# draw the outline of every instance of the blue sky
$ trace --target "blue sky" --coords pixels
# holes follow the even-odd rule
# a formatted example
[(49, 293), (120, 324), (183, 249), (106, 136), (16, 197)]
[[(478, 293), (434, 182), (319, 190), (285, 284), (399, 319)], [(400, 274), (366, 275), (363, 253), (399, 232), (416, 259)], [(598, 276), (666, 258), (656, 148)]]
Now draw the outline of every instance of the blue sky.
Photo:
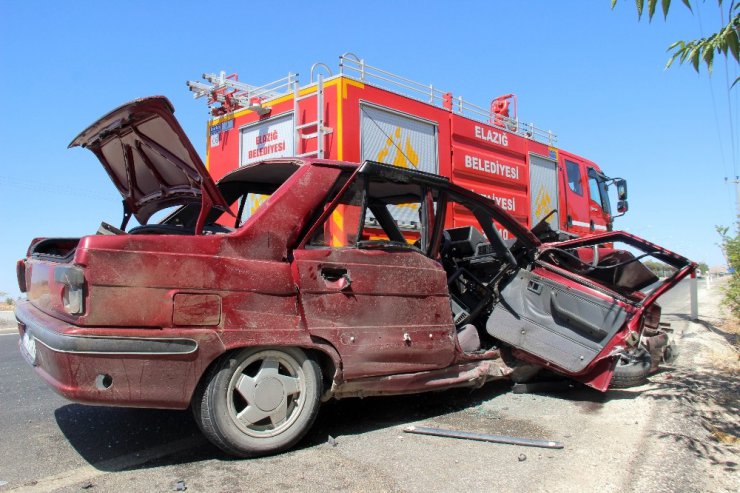
[(638, 23), (633, 1), (622, 0), (612, 12), (609, 0), (445, 2), (386, 1), (360, 2), (152, 2), (53, 2), (0, 0), (0, 73), (5, 93), (0, 99), (0, 226), (0, 290), (16, 295), (15, 261), (23, 257), (29, 241), (35, 236), (78, 236), (94, 233), (102, 220), (118, 225), (121, 214), (120, 198), (101, 166), (89, 151), (65, 148), (75, 135), (98, 117), (130, 99), (155, 94), (166, 95), (174, 104), (177, 116), (202, 156), (205, 152), (207, 108), (202, 100), (193, 100), (184, 81), (198, 80), (203, 72), (239, 72), (240, 80), (259, 85), (298, 71), (306, 81), (311, 64), (320, 60), (336, 68), (338, 55), (351, 50), (371, 64), (454, 93), (484, 107), (496, 95), (514, 92), (518, 97), (520, 118), (557, 133), (559, 146), (597, 162), (609, 174), (629, 179), (630, 211), (616, 225), (711, 266), (723, 262), (714, 225), (732, 225), (735, 217), (735, 189), (723, 180), (740, 173), (740, 121), (738, 117), (738, 87), (729, 93), (726, 81), (737, 77), (737, 65), (731, 62), (729, 77), (720, 59), (711, 78), (680, 65), (665, 71), (666, 47), (674, 41), (707, 35), (721, 25), (715, 0), (700, 4), (694, 16), (676, 0), (667, 23), (659, 16)]

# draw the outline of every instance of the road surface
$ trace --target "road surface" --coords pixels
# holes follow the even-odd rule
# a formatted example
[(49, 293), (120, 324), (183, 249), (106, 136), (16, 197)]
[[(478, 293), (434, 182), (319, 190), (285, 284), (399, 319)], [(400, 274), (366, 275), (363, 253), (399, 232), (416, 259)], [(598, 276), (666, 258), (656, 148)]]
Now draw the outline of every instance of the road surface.
[[(0, 334), (0, 458), (0, 491), (81, 491), (172, 491), (181, 480), (189, 491), (329, 491), (584, 491), (707, 491), (706, 475), (715, 471), (719, 478), (710, 490), (721, 491), (725, 486), (722, 474), (734, 473), (735, 464), (706, 465), (712, 452), (696, 454), (706, 430), (677, 412), (680, 399), (670, 397), (661, 385), (601, 393), (580, 387), (559, 394), (512, 394), (510, 383), (492, 383), (479, 390), (457, 390), (412, 396), (341, 400), (325, 404), (312, 431), (295, 450), (273, 457), (234, 461), (203, 439), (188, 412), (91, 407), (71, 403), (53, 393), (33, 372), (18, 353), (16, 333)], [(566, 445), (561, 451), (403, 434), (403, 428), (410, 425), (431, 426), (560, 441)], [(663, 312), (681, 334), (688, 325), (688, 283), (684, 282), (662, 299)], [(671, 383), (669, 370), (653, 378)]]

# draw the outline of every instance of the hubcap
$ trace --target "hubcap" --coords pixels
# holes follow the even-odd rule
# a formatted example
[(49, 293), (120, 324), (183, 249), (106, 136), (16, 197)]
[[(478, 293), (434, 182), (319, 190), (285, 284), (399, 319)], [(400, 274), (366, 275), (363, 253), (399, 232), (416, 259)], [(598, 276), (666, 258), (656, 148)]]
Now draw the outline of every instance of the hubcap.
[(281, 383), (277, 378), (267, 377), (258, 382), (255, 387), (255, 402), (257, 407), (264, 412), (274, 411), (283, 400), (285, 396), (283, 385)]
[(304, 404), (301, 397), (305, 391), (305, 378), (300, 364), (290, 355), (281, 351), (265, 350), (254, 354), (247, 358), (237, 369), (230, 380), (227, 397), (231, 418), (240, 429), (248, 435), (262, 437), (274, 436), (291, 426), (300, 413)]

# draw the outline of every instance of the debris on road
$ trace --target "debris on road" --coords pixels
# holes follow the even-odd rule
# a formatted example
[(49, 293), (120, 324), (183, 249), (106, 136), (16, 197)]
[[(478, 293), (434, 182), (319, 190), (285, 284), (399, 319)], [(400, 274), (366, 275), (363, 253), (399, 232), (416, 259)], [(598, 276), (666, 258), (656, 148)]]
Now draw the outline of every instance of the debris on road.
[(173, 491), (186, 491), (187, 487), (184, 480), (177, 480), (174, 486)]
[(335, 438), (330, 435), (328, 437), (327, 443), (333, 447), (335, 447), (337, 446), (337, 442)]
[(486, 434), (427, 427), (410, 426), (404, 429), (404, 432), (409, 433), (428, 435), (488, 442), (546, 448), (557, 449), (561, 449), (565, 447), (561, 442), (545, 440), (540, 440), (500, 435)]
[(519, 454), (518, 458), (519, 462), (522, 462), (526, 460), (527, 458), (527, 456), (526, 455), (522, 453), (523, 454)]

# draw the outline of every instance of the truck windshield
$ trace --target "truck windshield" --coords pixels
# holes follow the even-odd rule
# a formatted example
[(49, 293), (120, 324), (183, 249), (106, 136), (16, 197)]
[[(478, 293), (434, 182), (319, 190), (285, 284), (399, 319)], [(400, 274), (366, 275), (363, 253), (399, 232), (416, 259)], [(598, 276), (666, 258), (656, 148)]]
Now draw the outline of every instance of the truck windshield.
[(589, 167), (588, 175), (589, 177), (589, 189), (591, 200), (601, 205), (601, 207), (606, 214), (611, 214), (610, 203), (606, 185), (607, 179), (604, 175)]

